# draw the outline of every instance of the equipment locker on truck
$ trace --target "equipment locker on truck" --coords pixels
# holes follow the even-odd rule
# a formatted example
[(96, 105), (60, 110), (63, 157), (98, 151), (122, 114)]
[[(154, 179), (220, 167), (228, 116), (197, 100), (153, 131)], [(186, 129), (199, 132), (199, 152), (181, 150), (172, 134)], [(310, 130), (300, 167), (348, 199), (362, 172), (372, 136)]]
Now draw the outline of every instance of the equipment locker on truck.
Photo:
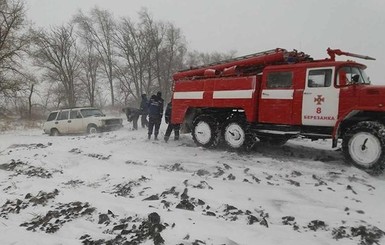
[(305, 53), (278, 48), (275, 49), (177, 72), (173, 75), (174, 83), (172, 117), (172, 123), (183, 125), (192, 132), (193, 139), (197, 145), (205, 147), (216, 147), (221, 140), (231, 149), (251, 148), (257, 140), (278, 145), (286, 143), (289, 139), (300, 136), (314, 140), (331, 138), (333, 147), (337, 147), (338, 138), (342, 140), (342, 150), (346, 160), (361, 169), (373, 174), (380, 174), (385, 166), (385, 86), (373, 86), (365, 72), (366, 66), (351, 60), (343, 61), (335, 61), (335, 55), (342, 55), (369, 60), (375, 60), (370, 57), (342, 51), (338, 49), (327, 49), (330, 58), (315, 60)]

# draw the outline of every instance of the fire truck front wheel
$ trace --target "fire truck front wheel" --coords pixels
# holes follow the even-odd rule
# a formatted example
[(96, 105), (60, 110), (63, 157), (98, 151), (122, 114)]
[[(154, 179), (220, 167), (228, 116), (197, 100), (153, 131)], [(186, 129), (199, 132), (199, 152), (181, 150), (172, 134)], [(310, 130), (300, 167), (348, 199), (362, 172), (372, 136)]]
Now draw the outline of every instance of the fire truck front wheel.
[(373, 175), (377, 175), (383, 172), (385, 165), (385, 126), (379, 122), (367, 121), (362, 121), (348, 129), (343, 138), (342, 146), (342, 150), (346, 160), (351, 163), (358, 168), (362, 169)]
[(202, 146), (208, 148), (212, 147), (216, 147), (218, 145), (220, 137), (219, 134), (218, 124), (217, 120), (213, 117), (208, 115), (201, 115), (197, 117), (196, 117), (193, 123), (192, 136), (194, 141), (198, 146)]

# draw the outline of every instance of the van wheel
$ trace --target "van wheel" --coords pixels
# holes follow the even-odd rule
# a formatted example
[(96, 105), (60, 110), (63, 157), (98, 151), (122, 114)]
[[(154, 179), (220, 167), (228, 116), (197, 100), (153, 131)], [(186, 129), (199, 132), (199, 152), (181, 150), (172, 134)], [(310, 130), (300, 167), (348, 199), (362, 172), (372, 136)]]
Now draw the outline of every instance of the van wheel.
[(193, 123), (192, 137), (197, 146), (202, 146), (208, 148), (212, 148), (217, 146), (219, 142), (220, 138), (220, 131), (219, 129), (217, 120), (213, 117), (208, 115), (201, 115), (197, 117), (196, 117)]
[(60, 134), (58, 130), (54, 128), (55, 129), (51, 129), (50, 134), (50, 136), (59, 136)]
[(98, 129), (95, 125), (91, 124), (93, 125), (89, 125), (87, 128), (87, 133), (90, 134), (94, 134), (98, 133)]
[(345, 159), (348, 163), (352, 163), (356, 167), (364, 170), (370, 174), (375, 175), (381, 174), (383, 172), (385, 165), (385, 126), (379, 122), (367, 121), (363, 121), (358, 123), (349, 129), (348, 129), (343, 138), (342, 149)]

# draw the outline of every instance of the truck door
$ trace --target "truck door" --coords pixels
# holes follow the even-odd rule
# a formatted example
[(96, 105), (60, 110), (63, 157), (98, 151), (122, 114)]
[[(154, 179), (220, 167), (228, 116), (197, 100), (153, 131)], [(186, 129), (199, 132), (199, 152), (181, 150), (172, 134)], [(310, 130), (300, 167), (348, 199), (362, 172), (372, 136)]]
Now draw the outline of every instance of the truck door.
[(302, 125), (323, 126), (334, 126), (338, 118), (339, 98), (339, 89), (334, 87), (333, 80), (335, 71), (335, 67), (325, 67), (321, 68), (311, 68), (307, 69), (306, 78), (306, 85), (303, 93), (302, 114)]
[(293, 97), (294, 90), (293, 87), (293, 71), (267, 71), (263, 81), (262, 86), (261, 96), (259, 102), (259, 112), (258, 117), (260, 122), (266, 123), (285, 124), (292, 124)]
[(361, 73), (357, 67), (344, 66), (340, 68), (337, 72), (337, 77), (336, 84), (340, 89), (339, 114), (339, 118), (350, 112), (352, 108), (358, 106), (359, 98), (359, 91), (357, 88), (356, 84), (353, 79), (354, 76)]

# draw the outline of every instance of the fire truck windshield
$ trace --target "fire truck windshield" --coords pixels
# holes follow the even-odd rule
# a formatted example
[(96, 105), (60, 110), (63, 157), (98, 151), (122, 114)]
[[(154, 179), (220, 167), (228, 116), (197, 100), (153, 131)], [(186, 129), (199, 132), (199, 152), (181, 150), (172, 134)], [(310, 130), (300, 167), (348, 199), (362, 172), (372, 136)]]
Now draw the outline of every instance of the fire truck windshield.
[(362, 81), (362, 83), (366, 84), (370, 84), (370, 82), (369, 75), (368, 77), (363, 69), (359, 69), (361, 73)]
[(343, 67), (340, 71), (346, 74), (346, 83), (347, 85), (358, 84), (370, 84), (370, 82), (369, 78), (366, 74), (364, 70), (358, 67), (350, 66), (348, 67)]

